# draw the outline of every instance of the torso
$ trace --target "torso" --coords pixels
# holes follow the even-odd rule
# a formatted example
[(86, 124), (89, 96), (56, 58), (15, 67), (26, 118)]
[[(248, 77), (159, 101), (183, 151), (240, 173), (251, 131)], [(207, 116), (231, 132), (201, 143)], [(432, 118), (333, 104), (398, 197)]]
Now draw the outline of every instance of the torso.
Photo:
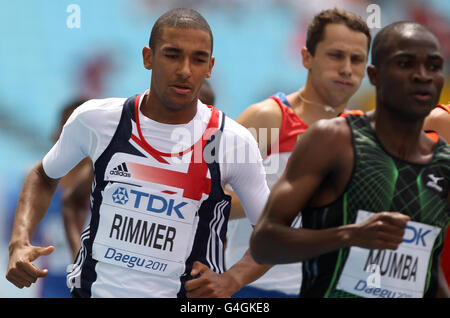
[[(351, 128), (352, 144), (353, 150), (349, 153), (356, 158), (347, 163), (339, 163), (338, 167), (347, 167), (346, 175), (350, 172), (348, 177), (340, 177), (343, 182), (339, 186), (340, 195), (332, 201), (326, 200), (324, 205), (312, 205), (303, 211), (303, 223), (305, 228), (320, 229), (335, 227), (355, 222), (360, 209), (371, 212), (396, 211), (409, 215), (412, 221), (417, 222), (441, 229), (445, 229), (448, 225), (450, 218), (450, 211), (446, 201), (450, 179), (450, 164), (449, 160), (450, 148), (440, 141), (433, 147), (432, 159), (425, 163), (412, 163), (395, 157), (388, 153), (376, 137), (369, 120), (366, 116), (354, 115), (347, 115), (347, 119)], [(345, 248), (325, 254), (305, 262), (303, 271), (304, 277), (302, 288), (302, 295), (306, 297), (353, 297), (350, 293), (338, 290), (337, 286), (350, 250)], [(433, 249), (429, 250), (431, 271), (426, 275), (425, 286), (423, 292), (425, 297), (435, 296), (437, 285), (437, 260), (442, 249), (443, 231), (441, 230), (434, 241)], [(420, 275), (415, 276), (409, 275), (407, 279), (415, 279)], [(389, 265), (385, 263), (380, 264), (382, 269)]]
[[(89, 228), (82, 233), (82, 248), (76, 261), (81, 270), (77, 277), (77, 269), (67, 277), (81, 280), (81, 289), (75, 285), (72, 291), (75, 296), (110, 297), (175, 297), (179, 292), (184, 293), (183, 287), (194, 261), (198, 260), (220, 273), (224, 271), (223, 259), (221, 255), (229, 212), (230, 198), (223, 193), (218, 163), (206, 164), (202, 150), (207, 144), (211, 136), (223, 126), (224, 117), (217, 110), (211, 109), (208, 126), (211, 130), (200, 127), (208, 136), (200, 135), (198, 147), (188, 148), (173, 157), (152, 147), (143, 139), (137, 114), (139, 99), (131, 98), (125, 102), (119, 124), (110, 143), (94, 161), (95, 173), (91, 220)], [(167, 138), (161, 125), (161, 139)]]

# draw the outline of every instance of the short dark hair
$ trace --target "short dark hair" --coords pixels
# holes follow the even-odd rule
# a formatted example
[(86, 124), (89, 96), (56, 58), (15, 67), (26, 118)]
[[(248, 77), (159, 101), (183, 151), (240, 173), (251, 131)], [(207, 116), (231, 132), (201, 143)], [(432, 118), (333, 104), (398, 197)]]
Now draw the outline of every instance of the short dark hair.
[(342, 9), (335, 8), (322, 11), (314, 17), (308, 28), (306, 42), (306, 47), (311, 55), (314, 55), (318, 43), (324, 39), (324, 33), (326, 25), (334, 23), (343, 24), (352, 30), (364, 33), (367, 37), (368, 41), (367, 48), (369, 52), (370, 48), (371, 38), (370, 30), (365, 21), (358, 15)]
[(164, 14), (158, 18), (153, 27), (151, 31), (149, 42), (149, 46), (153, 51), (155, 48), (157, 43), (161, 36), (163, 28), (168, 27), (181, 28), (186, 29), (191, 28), (203, 30), (209, 33), (211, 40), (211, 53), (213, 48), (213, 37), (211, 29), (208, 23), (204, 17), (198, 12), (192, 9), (188, 8), (177, 8), (169, 11)]
[(377, 67), (381, 65), (384, 60), (384, 58), (388, 56), (389, 51), (395, 47), (392, 42), (390, 37), (395, 33), (399, 33), (406, 28), (410, 27), (416, 30), (421, 30), (433, 34), (430, 30), (423, 25), (419, 23), (412, 21), (398, 21), (390, 24), (377, 33), (374, 39), (373, 44), (371, 55), (371, 64)]

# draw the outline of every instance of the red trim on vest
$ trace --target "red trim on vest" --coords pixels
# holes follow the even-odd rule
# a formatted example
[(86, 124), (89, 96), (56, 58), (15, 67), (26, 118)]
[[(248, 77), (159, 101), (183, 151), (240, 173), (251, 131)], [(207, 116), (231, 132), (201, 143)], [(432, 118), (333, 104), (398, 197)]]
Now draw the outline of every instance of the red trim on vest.
[[(279, 144), (279, 149), (274, 153), (292, 152), (293, 149), (297, 141), (299, 135), (304, 133), (308, 127), (292, 109), (284, 104), (282, 102), (278, 97), (271, 96), (270, 98), (274, 100), (279, 106), (282, 113), (282, 119), (279, 136), (277, 141)], [(268, 149), (267, 157), (272, 154), (272, 149)]]
[[(203, 193), (209, 194), (211, 190), (211, 180), (207, 178), (208, 166), (203, 157), (203, 150), (209, 138), (219, 130), (219, 111), (212, 106), (208, 106), (212, 111), (210, 119), (206, 128), (200, 139), (187, 149), (178, 153), (164, 153), (157, 150), (147, 143), (143, 136), (140, 126), (139, 117), (139, 102), (143, 95), (143, 93), (136, 98), (135, 107), (135, 117), (139, 137), (132, 134), (130, 138), (158, 161), (166, 164), (170, 163), (162, 157), (180, 157), (192, 151), (191, 160), (188, 170), (186, 173), (130, 162), (127, 165), (132, 175), (135, 179), (178, 188), (183, 189), (183, 197), (199, 201)], [(174, 192), (167, 190), (162, 191), (169, 194)], [(201, 157), (201, 160), (196, 159)]]
[[(204, 163), (190, 163), (187, 173), (165, 169), (131, 162), (127, 162), (127, 165), (134, 179), (183, 189), (183, 197), (198, 201), (201, 199), (203, 193), (209, 194), (211, 189), (211, 180), (207, 176), (208, 166)], [(162, 192), (167, 193), (172, 191), (166, 190)]]
[(441, 108), (445, 110), (450, 114), (450, 104), (446, 105), (440, 104), (435, 107), (437, 107)]
[(364, 111), (360, 110), (346, 110), (340, 114), (339, 117), (344, 117), (348, 114), (349, 115), (355, 115), (364, 116)]
[(212, 111), (211, 117), (206, 129), (201, 138), (190, 147), (181, 152), (177, 153), (167, 153), (161, 152), (149, 145), (143, 136), (140, 125), (139, 116), (139, 102), (143, 95), (143, 93), (136, 98), (135, 105), (135, 119), (139, 137), (132, 135), (133, 140), (139, 139), (142, 146), (148, 153), (155, 157), (180, 157), (194, 149), (195, 147), (200, 145), (204, 146), (209, 138), (218, 130), (219, 120), (219, 113), (217, 109), (211, 106), (208, 106)]
[(158, 161), (162, 163), (168, 164), (168, 161), (166, 160), (161, 156), (156, 153), (152, 153), (154, 152), (150, 149), (147, 149), (147, 145), (140, 139), (134, 135), (132, 133), (131, 138), (131, 139), (144, 149)]
[(437, 133), (433, 131), (427, 131), (429, 132), (425, 132), (427, 136), (431, 139), (436, 143), (438, 142), (439, 138), (439, 137), (438, 133)]

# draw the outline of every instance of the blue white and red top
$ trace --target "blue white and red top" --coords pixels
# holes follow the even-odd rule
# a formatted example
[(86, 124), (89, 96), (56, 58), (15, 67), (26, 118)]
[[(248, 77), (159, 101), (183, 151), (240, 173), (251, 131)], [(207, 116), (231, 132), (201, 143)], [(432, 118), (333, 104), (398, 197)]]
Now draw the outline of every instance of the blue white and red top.
[(196, 115), (189, 123), (177, 125), (163, 124), (144, 116), (140, 110), (143, 94), (128, 99), (114, 98), (89, 101), (76, 109), (66, 124), (59, 140), (43, 160), (43, 167), (49, 177), (58, 178), (64, 175), (82, 159), (88, 156), (93, 160), (95, 178), (92, 186), (90, 223), (81, 236), (82, 247), (67, 277), (74, 297), (168, 297), (185, 296), (184, 283), (191, 278), (189, 273), (195, 261), (200, 261), (218, 273), (224, 272), (224, 254), (223, 250), (229, 214), (230, 197), (224, 194), (222, 187), (227, 183), (231, 185), (241, 200), (250, 222), (255, 224), (267, 199), (269, 192), (266, 182), (262, 160), (255, 140), (249, 131), (213, 107), (198, 102)]

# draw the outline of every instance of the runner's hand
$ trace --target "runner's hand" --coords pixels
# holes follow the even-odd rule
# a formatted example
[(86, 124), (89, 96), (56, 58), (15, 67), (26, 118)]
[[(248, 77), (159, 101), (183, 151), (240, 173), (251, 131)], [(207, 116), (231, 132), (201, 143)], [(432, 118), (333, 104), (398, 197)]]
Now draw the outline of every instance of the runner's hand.
[(407, 222), (410, 221), (410, 217), (398, 212), (381, 212), (374, 215), (364, 222), (354, 225), (355, 232), (351, 240), (351, 245), (371, 249), (385, 249), (396, 250), (402, 242)]
[(200, 262), (196, 261), (193, 266), (191, 274), (194, 277), (200, 274), (200, 277), (187, 281), (185, 285), (186, 291), (187, 291), (186, 296), (189, 298), (229, 298), (235, 292), (230, 290), (232, 285), (227, 275), (223, 274), (219, 274), (214, 272), (208, 267)]
[(48, 255), (53, 252), (54, 246), (42, 247), (28, 245), (21, 247), (16, 247), (10, 250), (10, 259), (7, 271), (6, 278), (17, 287), (21, 289), (24, 287), (29, 287), (36, 282), (39, 277), (44, 277), (48, 274), (48, 269), (41, 270), (39, 269), (31, 263), (39, 257), (43, 255)]

